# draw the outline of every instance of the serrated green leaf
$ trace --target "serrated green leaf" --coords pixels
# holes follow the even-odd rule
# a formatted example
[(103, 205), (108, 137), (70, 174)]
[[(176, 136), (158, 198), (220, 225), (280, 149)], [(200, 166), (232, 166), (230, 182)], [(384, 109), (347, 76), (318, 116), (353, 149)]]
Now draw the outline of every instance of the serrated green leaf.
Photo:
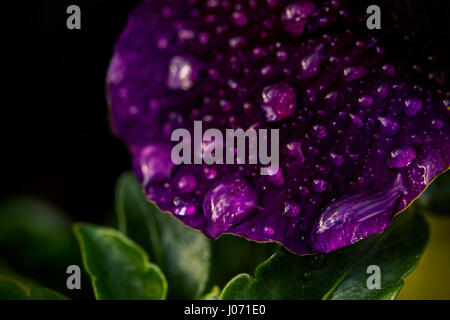
[(169, 299), (192, 299), (200, 297), (205, 290), (209, 277), (211, 254), (210, 241), (201, 233), (187, 227), (169, 214), (162, 212), (153, 204), (146, 199), (141, 186), (137, 181), (132, 173), (125, 173), (119, 178), (116, 189), (116, 210), (118, 218), (119, 229), (146, 249), (153, 261), (160, 266), (167, 278), (169, 286)]
[[(429, 233), (427, 224), (423, 218), (410, 209), (400, 215), (385, 232), (371, 236), (353, 245), (326, 255), (297, 256), (281, 249), (256, 269), (254, 278), (246, 274), (241, 274), (232, 279), (222, 291), (221, 299), (390, 299), (394, 299), (403, 285), (403, 280), (416, 266), (426, 246)], [(368, 289), (367, 280), (371, 274), (367, 274), (367, 268), (371, 265), (378, 265), (381, 271), (381, 289)]]
[(148, 257), (144, 250), (121, 233), (113, 229), (80, 223), (74, 225), (74, 231), (77, 239), (80, 245), (84, 267), (90, 276), (96, 298), (102, 300), (120, 300), (124, 299), (137, 300), (159, 300), (166, 298), (167, 284), (164, 276), (157, 266), (149, 262)]

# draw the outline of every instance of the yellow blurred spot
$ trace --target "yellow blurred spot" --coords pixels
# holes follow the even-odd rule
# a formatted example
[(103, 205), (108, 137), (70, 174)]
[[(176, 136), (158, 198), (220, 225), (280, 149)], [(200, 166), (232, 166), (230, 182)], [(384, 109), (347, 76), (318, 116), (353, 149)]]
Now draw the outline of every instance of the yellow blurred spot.
[(425, 217), (429, 224), (431, 233), (429, 242), (424, 254), (416, 269), (405, 280), (405, 284), (398, 297), (399, 300), (420, 299), (431, 299), (450, 300), (450, 216), (442, 216), (427, 214)]

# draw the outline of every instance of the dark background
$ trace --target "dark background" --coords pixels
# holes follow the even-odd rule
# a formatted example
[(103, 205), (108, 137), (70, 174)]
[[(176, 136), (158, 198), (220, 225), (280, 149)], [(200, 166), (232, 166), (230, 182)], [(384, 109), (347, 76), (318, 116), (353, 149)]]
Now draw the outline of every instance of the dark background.
[[(124, 145), (110, 133), (105, 95), (105, 76), (115, 41), (125, 26), (127, 15), (139, 1), (128, 0), (46, 1), (23, 1), (14, 9), (18, 16), (13, 22), (19, 35), (11, 33), (14, 52), (12, 59), (10, 84), (13, 88), (6, 94), (12, 96), (2, 107), (8, 116), (3, 118), (2, 135), (6, 145), (2, 151), (3, 173), (1, 191), (2, 198), (20, 194), (31, 195), (45, 199), (61, 207), (74, 218), (95, 221), (101, 220), (112, 207), (115, 181), (119, 174), (130, 167), (130, 158)], [(75, 3), (81, 7), (81, 30), (67, 30), (66, 25), (66, 7)]]
[[(12, 56), (3, 59), (3, 77), (7, 84), (2, 86), (1, 129), (2, 143), (1, 153), (2, 169), (0, 199), (18, 195), (31, 195), (45, 199), (62, 208), (75, 219), (101, 222), (112, 209), (115, 181), (119, 174), (130, 168), (130, 158), (124, 145), (110, 133), (105, 95), (105, 76), (115, 41), (125, 26), (128, 13), (138, 4), (140, 0), (88, 0), (82, 1), (37, 0), (33, 1), (17, 1), (14, 8), (2, 10), (5, 35), (2, 40), (3, 51)], [(445, 57), (449, 56), (449, 1), (356, 1), (350, 1), (361, 11), (369, 4), (380, 4), (382, 11), (382, 28), (390, 28), (390, 16), (395, 16), (408, 28), (418, 28), (417, 54), (422, 56), (425, 40)], [(82, 30), (68, 30), (66, 26), (66, 7), (74, 3), (81, 7)], [(449, 70), (450, 59), (442, 60), (442, 69)]]

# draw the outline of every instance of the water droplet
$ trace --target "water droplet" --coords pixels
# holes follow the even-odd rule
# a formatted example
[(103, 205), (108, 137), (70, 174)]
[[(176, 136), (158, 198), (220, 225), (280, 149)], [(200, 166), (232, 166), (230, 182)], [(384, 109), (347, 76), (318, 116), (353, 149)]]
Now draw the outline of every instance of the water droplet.
[(275, 231), (272, 227), (268, 226), (265, 226), (263, 229), (263, 231), (265, 234), (270, 236), (274, 234), (275, 232)]
[(208, 167), (206, 167), (203, 169), (205, 177), (208, 180), (212, 180), (216, 178), (217, 177), (217, 173), (216, 169)]
[(190, 216), (195, 214), (195, 206), (192, 204), (182, 204), (174, 208), (174, 214), (180, 216)]
[(284, 208), (283, 215), (289, 217), (295, 217), (299, 215), (300, 213), (300, 207), (296, 202), (292, 201), (286, 201), (284, 204)]
[(232, 20), (235, 25), (240, 27), (244, 26), (248, 24), (248, 19), (247, 15), (243, 12), (238, 11), (232, 13)]
[(183, 193), (189, 193), (195, 190), (197, 185), (197, 182), (194, 176), (192, 175), (183, 175), (178, 181), (178, 189)]
[(434, 129), (439, 130), (443, 128), (444, 126), (444, 122), (442, 120), (438, 119), (433, 119), (431, 122), (431, 127)]
[(384, 64), (382, 67), (383, 72), (388, 76), (389, 76), (391, 77), (395, 75), (395, 67), (391, 64)]
[(333, 153), (330, 153), (330, 157), (332, 162), (335, 167), (339, 167), (340, 166), (344, 163), (345, 159), (345, 157), (339, 154), (335, 153), (331, 152)]
[(169, 179), (174, 166), (174, 165), (171, 159), (171, 147), (160, 145), (150, 145), (137, 152), (135, 157), (133, 159), (133, 166), (138, 174), (138, 175), (144, 186), (150, 183), (158, 183)]
[(322, 125), (317, 124), (312, 127), (312, 134), (318, 139), (322, 139), (326, 137), (328, 133), (327, 134), (327, 129)]
[(400, 129), (400, 126), (398, 122), (388, 117), (383, 117), (381, 116), (377, 118), (380, 121), (381, 125), (382, 131), (388, 135), (393, 135), (397, 133)]
[(329, 186), (329, 183), (326, 181), (322, 179), (313, 179), (312, 186), (313, 190), (317, 192), (317, 193), (321, 193), (327, 190)]
[(306, 280), (310, 280), (312, 276), (312, 273), (310, 272), (305, 272), (303, 275), (304, 279)]
[(282, 82), (276, 84), (265, 87), (262, 92), (262, 103), (261, 107), (265, 114), (266, 120), (270, 122), (280, 121), (294, 114), (296, 106), (297, 95), (295, 90), (289, 84)]
[(305, 57), (301, 60), (301, 76), (308, 78), (316, 76), (319, 72), (320, 68), (320, 61), (321, 57), (320, 53), (319, 53), (322, 47), (320, 45), (313, 53)]
[(411, 98), (407, 98), (405, 101), (405, 112), (407, 116), (414, 116), (419, 112), (422, 110), (422, 101), (418, 98), (415, 97)]
[(268, 175), (266, 176), (268, 181), (272, 183), (274, 185), (278, 187), (282, 186), (284, 183), (285, 182), (282, 170), (281, 168), (277, 168), (267, 167)]
[(358, 128), (362, 128), (364, 125), (364, 123), (359, 116), (350, 113), (349, 115), (353, 124)]
[(358, 99), (359, 104), (364, 107), (368, 107), (372, 106), (373, 102), (373, 99), (371, 97), (367, 96), (363, 96)]
[(403, 168), (408, 166), (416, 157), (416, 152), (414, 148), (410, 147), (402, 147), (396, 149), (391, 152), (390, 156), (387, 161), (387, 163), (388, 167), (393, 168)]
[(367, 69), (363, 67), (359, 66), (351, 66), (344, 68), (343, 72), (345, 82), (351, 82), (361, 78), (362, 77), (367, 73)]
[(306, 1), (298, 1), (290, 4), (285, 7), (282, 13), (281, 17), (281, 21), (286, 31), (295, 37), (299, 37), (303, 32), (307, 23), (308, 19), (314, 11), (316, 7), (314, 3)]
[(173, 90), (182, 90), (186, 91), (192, 88), (197, 77), (197, 72), (196, 68), (192, 59), (180, 56), (174, 56), (171, 60), (169, 64), (169, 70), (166, 83), (168, 87)]
[(302, 145), (300, 141), (293, 141), (286, 144), (284, 150), (283, 148), (284, 153), (298, 160), (299, 160), (300, 163), (304, 163), (305, 159), (301, 147)]
[(207, 234), (213, 237), (216, 237), (232, 226), (243, 220), (257, 205), (257, 192), (247, 182), (244, 178), (239, 177), (225, 179), (220, 183), (212, 187), (206, 194), (203, 201), (203, 209), (206, 219), (210, 222), (206, 229)]
[(298, 188), (300, 195), (305, 196), (309, 195), (310, 192), (308, 188), (304, 186), (301, 186)]

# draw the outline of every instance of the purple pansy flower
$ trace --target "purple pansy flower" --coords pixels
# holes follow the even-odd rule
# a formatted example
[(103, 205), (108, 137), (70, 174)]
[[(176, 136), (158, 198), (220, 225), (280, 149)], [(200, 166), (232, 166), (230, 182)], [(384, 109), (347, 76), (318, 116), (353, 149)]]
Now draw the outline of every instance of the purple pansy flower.
[[(162, 209), (170, 212), (189, 226), (200, 230), (213, 239), (229, 232), (256, 241), (276, 241), (297, 254), (332, 251), (384, 230), (395, 216), (419, 196), (438, 174), (448, 169), (450, 161), (449, 107), (450, 95), (445, 79), (431, 77), (434, 60), (430, 59), (422, 68), (408, 64), (408, 50), (396, 49), (394, 53), (384, 42), (384, 30), (375, 32), (366, 28), (363, 14), (354, 14), (338, 1), (230, 0), (148, 0), (141, 3), (130, 15), (128, 24), (117, 42), (107, 77), (108, 95), (112, 124), (115, 133), (128, 145), (133, 157), (133, 169), (144, 187), (147, 197)], [(260, 164), (210, 165), (175, 165), (171, 160), (171, 133), (178, 128), (185, 128), (192, 132), (195, 120), (203, 121), (203, 129), (253, 128), (280, 129), (280, 168), (271, 175), (260, 175)]]

